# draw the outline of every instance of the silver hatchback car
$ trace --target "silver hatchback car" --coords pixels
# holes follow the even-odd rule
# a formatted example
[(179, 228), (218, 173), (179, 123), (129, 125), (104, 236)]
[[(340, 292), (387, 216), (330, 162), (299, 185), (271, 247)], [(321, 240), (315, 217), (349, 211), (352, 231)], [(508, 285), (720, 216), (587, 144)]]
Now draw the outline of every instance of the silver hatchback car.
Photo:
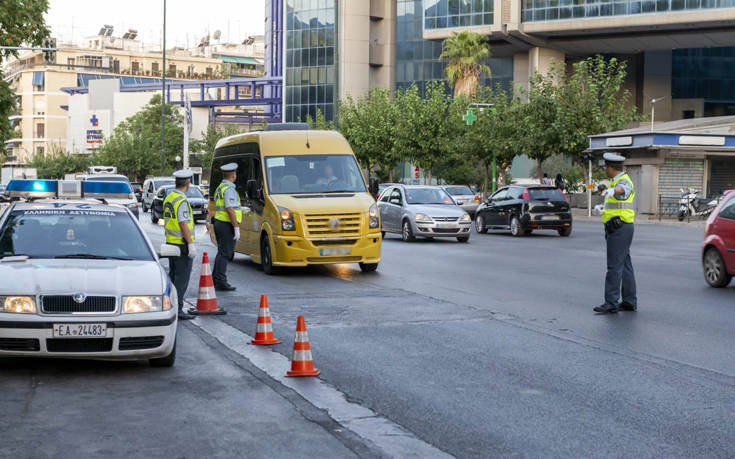
[(457, 205), (453, 199), (440, 187), (434, 186), (416, 186), (396, 185), (384, 190), (380, 196), (378, 203), (381, 219), (382, 232), (400, 233), (404, 241), (412, 241), (419, 237), (429, 238), (440, 237), (454, 237), (461, 242), (469, 241), (471, 230), (471, 216)]

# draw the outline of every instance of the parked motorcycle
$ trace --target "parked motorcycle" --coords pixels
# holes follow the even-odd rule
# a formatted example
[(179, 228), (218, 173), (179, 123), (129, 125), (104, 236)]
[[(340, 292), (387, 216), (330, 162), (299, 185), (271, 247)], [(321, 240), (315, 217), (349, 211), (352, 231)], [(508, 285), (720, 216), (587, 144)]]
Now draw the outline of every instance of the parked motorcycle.
[(698, 198), (698, 190), (692, 188), (682, 189), (681, 190), (682, 194), (679, 203), (678, 220), (681, 221), (688, 217), (706, 217), (716, 208), (722, 199), (722, 195), (712, 198)]

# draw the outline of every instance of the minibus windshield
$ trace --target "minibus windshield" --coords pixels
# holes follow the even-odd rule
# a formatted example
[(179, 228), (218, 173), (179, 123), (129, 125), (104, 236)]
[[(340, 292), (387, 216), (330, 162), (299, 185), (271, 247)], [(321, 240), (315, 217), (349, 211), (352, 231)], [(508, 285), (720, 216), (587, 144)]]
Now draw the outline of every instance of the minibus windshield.
[(366, 192), (366, 185), (353, 155), (297, 155), (287, 156), (266, 156), (266, 169), (268, 190), (270, 194), (299, 194), (322, 193), (351, 192)]

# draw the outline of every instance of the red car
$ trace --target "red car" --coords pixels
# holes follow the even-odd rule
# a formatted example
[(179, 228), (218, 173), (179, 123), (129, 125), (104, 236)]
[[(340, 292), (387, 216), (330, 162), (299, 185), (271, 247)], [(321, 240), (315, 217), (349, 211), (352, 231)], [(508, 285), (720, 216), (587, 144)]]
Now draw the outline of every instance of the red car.
[(708, 218), (705, 231), (705, 237), (702, 248), (702, 260), (705, 279), (710, 286), (719, 288), (727, 286), (735, 272), (735, 190), (728, 190), (725, 194), (721, 202)]

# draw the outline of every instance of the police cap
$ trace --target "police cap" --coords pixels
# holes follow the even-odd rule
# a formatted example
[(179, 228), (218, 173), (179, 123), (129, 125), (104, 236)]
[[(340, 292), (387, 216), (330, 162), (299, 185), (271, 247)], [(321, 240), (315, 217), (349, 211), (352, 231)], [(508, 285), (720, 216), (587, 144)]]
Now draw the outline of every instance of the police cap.
[(177, 171), (173, 173), (173, 177), (179, 179), (190, 179), (193, 177), (193, 173), (191, 170), (183, 169)]
[(224, 165), (220, 167), (220, 170), (224, 172), (229, 172), (237, 170), (238, 166), (237, 163), (232, 162)]
[(607, 152), (603, 154), (603, 158), (606, 162), (611, 163), (621, 163), (625, 161), (626, 159), (625, 157), (611, 152)]

